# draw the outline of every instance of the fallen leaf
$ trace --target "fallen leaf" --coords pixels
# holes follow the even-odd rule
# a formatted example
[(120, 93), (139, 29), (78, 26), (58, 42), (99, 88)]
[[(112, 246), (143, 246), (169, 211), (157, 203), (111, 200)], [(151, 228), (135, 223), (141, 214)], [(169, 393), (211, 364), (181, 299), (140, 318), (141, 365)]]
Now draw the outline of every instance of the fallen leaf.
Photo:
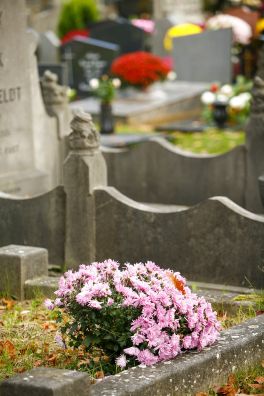
[(95, 378), (98, 379), (106, 377), (105, 376), (103, 371), (99, 371), (95, 373)]
[(43, 361), (39, 360), (38, 360), (34, 362), (34, 367), (38, 367), (42, 365), (43, 363)]
[(236, 396), (236, 392), (235, 388), (231, 385), (228, 384), (224, 386), (217, 389), (217, 395), (222, 396), (222, 395), (231, 396)]
[(79, 368), (83, 365), (89, 365), (90, 363), (90, 359), (84, 359), (80, 361), (79, 361), (77, 365), (78, 369)]
[(57, 330), (57, 325), (54, 323), (50, 322), (46, 322), (42, 324), (42, 328), (46, 330), (50, 330), (53, 331)]
[(13, 300), (6, 299), (2, 299), (2, 303), (5, 305), (5, 309), (9, 310), (12, 309), (15, 304), (15, 301)]
[(0, 343), (0, 353), (6, 353), (8, 354), (10, 358), (14, 358), (16, 355), (16, 349), (14, 345), (11, 341), (7, 340), (3, 342), (2, 340)]
[(208, 394), (204, 392), (199, 392), (194, 395), (196, 396), (208, 396)]
[(255, 389), (264, 390), (264, 388), (263, 384), (249, 384), (249, 386)]
[(263, 384), (264, 382), (264, 377), (262, 376), (257, 377), (255, 378), (255, 382), (260, 383), (258, 384)]
[(13, 370), (17, 373), (22, 373), (26, 371), (27, 369), (28, 368), (21, 367), (20, 368), (16, 368)]
[(51, 355), (49, 355), (49, 356), (46, 360), (49, 364), (54, 365), (55, 365), (55, 364), (57, 360), (57, 355), (53, 354)]
[(167, 275), (171, 281), (174, 285), (176, 289), (177, 289), (184, 295), (186, 294), (184, 286), (184, 283), (178, 279), (177, 278), (175, 275), (169, 272), (167, 272)]

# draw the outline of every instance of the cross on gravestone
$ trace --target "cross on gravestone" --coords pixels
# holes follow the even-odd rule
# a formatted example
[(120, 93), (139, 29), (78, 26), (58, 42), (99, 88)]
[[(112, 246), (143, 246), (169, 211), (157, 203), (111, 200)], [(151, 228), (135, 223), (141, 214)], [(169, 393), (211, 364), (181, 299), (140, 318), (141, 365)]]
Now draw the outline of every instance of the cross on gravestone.
[(62, 46), (62, 58), (67, 64), (69, 72), (69, 84), (71, 87), (76, 89), (79, 96), (86, 96), (90, 93), (92, 93), (92, 89), (89, 85), (89, 81), (93, 78), (100, 78), (103, 74), (107, 73), (114, 58), (116, 58), (119, 52), (119, 48), (117, 45), (93, 39), (79, 37), (69, 42)]
[(19, 193), (21, 189), (20, 183), (36, 180), (38, 180), (39, 185), (44, 184), (45, 175), (35, 169), (34, 145), (34, 141), (32, 129), (32, 119), (33, 103), (31, 81), (31, 71), (30, 56), (33, 56), (33, 52), (35, 47), (34, 36), (27, 33), (25, 4), (23, 0), (1, 0), (0, 5), (0, 105), (0, 191)]

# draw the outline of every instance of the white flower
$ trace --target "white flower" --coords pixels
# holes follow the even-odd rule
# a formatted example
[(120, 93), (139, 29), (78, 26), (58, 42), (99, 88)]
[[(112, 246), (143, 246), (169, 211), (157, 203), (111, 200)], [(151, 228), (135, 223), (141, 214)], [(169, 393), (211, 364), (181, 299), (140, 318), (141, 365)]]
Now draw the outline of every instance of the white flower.
[(231, 98), (229, 103), (230, 107), (234, 109), (239, 110), (243, 109), (245, 105), (245, 100), (244, 102), (243, 96), (241, 99), (241, 95), (237, 95), (239, 96), (235, 96)]
[(115, 77), (112, 81), (112, 83), (114, 87), (115, 88), (119, 88), (121, 86), (121, 82), (120, 79), (116, 78)]
[(216, 97), (216, 100), (219, 102), (224, 103), (228, 103), (228, 98), (227, 96), (222, 94), (218, 94)]
[(202, 103), (206, 105), (210, 105), (210, 104), (214, 103), (215, 99), (215, 94), (211, 93), (213, 92), (207, 91), (202, 94), (201, 99)]
[(231, 85), (227, 84), (226, 84), (222, 86), (220, 90), (220, 93), (229, 97), (233, 95), (233, 90)]
[(89, 82), (90, 87), (93, 89), (97, 89), (99, 86), (99, 80), (95, 78), (92, 78)]
[(241, 93), (239, 96), (240, 98), (244, 100), (245, 104), (251, 100), (251, 94), (248, 92), (243, 92), (245, 93)]
[(175, 80), (177, 76), (177, 75), (174, 71), (170, 71), (167, 75), (167, 79), (171, 81)]

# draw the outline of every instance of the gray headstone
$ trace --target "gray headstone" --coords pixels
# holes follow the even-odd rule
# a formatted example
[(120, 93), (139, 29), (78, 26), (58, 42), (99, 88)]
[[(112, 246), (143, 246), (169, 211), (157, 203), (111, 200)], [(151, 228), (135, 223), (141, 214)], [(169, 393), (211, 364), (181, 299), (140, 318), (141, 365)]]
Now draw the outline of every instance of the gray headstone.
[(155, 29), (153, 34), (152, 47), (152, 52), (157, 55), (162, 57), (168, 55), (168, 53), (165, 49), (163, 44), (166, 33), (173, 25), (167, 18), (162, 18), (164, 19), (157, 19), (155, 22)]
[(117, 45), (101, 41), (88, 38), (77, 38), (62, 46), (62, 58), (67, 64), (69, 72), (69, 83), (71, 87), (76, 89), (79, 96), (86, 96), (93, 91), (88, 82), (93, 78), (98, 78), (105, 73), (107, 73), (114, 58), (118, 56), (119, 48)]
[(73, 395), (84, 396), (88, 395), (90, 384), (91, 382), (89, 376), (85, 373), (63, 369), (47, 368), (42, 367), (33, 369), (25, 373), (17, 375), (2, 382), (0, 386), (0, 395), (4, 396), (68, 396)]
[(27, 183), (27, 179), (36, 180), (38, 185), (34, 191), (37, 192), (45, 183), (42, 173), (38, 172), (35, 167), (34, 140), (32, 128), (33, 110), (33, 100), (34, 102), (31, 80), (31, 66), (30, 59), (33, 55), (36, 44), (33, 35), (26, 32), (26, 10), (24, 6), (24, 1), (20, 0), (11, 1), (7, 0), (1, 0), (0, 5), (0, 79), (1, 83), (0, 92), (0, 190), (7, 192), (12, 192), (19, 193), (23, 188), (23, 182)]
[(35, 31), (27, 32), (27, 11), (24, 0), (0, 0), (0, 79), (1, 83), (0, 90), (0, 191), (11, 193), (22, 196), (30, 196), (42, 193), (61, 183), (62, 156), (64, 140), (64, 136), (68, 134), (69, 124), (69, 110), (66, 95), (64, 100), (58, 92), (63, 90), (55, 89), (53, 93), (53, 103), (56, 108), (60, 107), (59, 114), (51, 114), (46, 111), (40, 89), (36, 57), (36, 51), (38, 39)]
[(175, 23), (186, 23), (186, 21), (191, 22), (197, 23), (203, 21), (202, 9), (203, 3), (202, 5), (202, 0), (183, 0), (185, 1), (179, 0), (163, 0), (163, 6), (166, 11), (166, 15), (171, 17)]
[(38, 56), (38, 61), (41, 63), (58, 63), (59, 61), (59, 55), (60, 41), (53, 31), (48, 31), (39, 35)]
[(34, 247), (14, 245), (9, 245), (4, 247), (0, 248), (0, 271), (1, 275), (0, 282), (0, 292), (5, 293), (10, 296), (14, 296), (20, 300), (24, 300), (24, 287), (25, 281), (31, 279), (48, 274), (48, 253), (46, 249)]
[(224, 83), (231, 82), (232, 77), (231, 60), (232, 30), (230, 29), (220, 29), (222, 30), (211, 31), (209, 30), (199, 34), (184, 36), (173, 39), (173, 55), (174, 69), (177, 74), (177, 79), (183, 81), (192, 81), (207, 82), (218, 81)]

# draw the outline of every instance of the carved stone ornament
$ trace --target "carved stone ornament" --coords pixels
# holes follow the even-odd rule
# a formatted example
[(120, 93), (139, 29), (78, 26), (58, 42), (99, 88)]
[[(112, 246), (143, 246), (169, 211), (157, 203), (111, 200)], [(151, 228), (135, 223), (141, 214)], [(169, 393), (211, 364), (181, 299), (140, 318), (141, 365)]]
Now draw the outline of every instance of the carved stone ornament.
[(46, 106), (61, 105), (68, 103), (67, 91), (67, 87), (59, 85), (58, 83), (58, 79), (57, 75), (53, 73), (48, 70), (46, 70), (41, 80), (41, 86), (43, 98), (44, 102)]
[(77, 110), (71, 123), (72, 132), (69, 136), (69, 145), (71, 149), (75, 150), (79, 150), (88, 149), (94, 151), (98, 149), (100, 145), (100, 141), (99, 134), (96, 129), (94, 123), (92, 122), (92, 118), (90, 114), (86, 113), (82, 110)]
[(264, 80), (258, 76), (256, 76), (254, 80), (254, 85), (252, 91), (252, 102), (251, 113), (254, 114), (263, 114), (264, 116)]

